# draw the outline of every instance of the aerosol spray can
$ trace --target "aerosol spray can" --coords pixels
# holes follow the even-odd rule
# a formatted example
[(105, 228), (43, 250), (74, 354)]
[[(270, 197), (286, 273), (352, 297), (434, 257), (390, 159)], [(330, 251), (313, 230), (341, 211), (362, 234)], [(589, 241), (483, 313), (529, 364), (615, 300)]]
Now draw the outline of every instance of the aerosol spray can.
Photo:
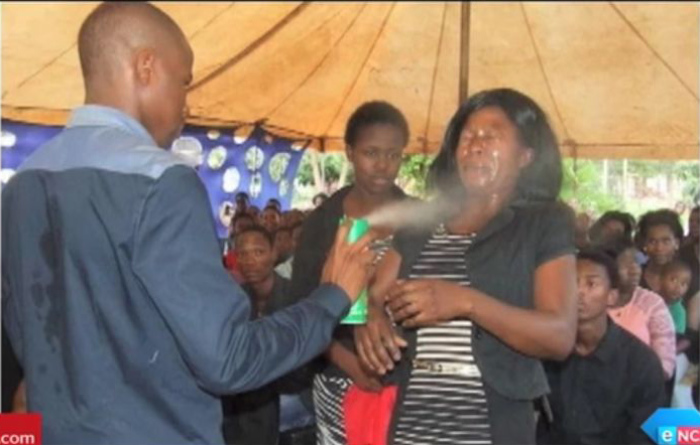
[[(351, 308), (347, 316), (341, 320), (341, 324), (355, 325), (358, 324), (365, 324), (367, 320), (368, 302), (368, 292), (366, 288), (361, 291), (361, 293)], [(352, 219), (352, 225), (348, 234), (347, 239), (349, 243), (353, 243), (360, 239), (363, 235), (367, 233), (370, 227), (367, 220), (359, 218), (360, 219)], [(346, 220), (343, 217), (340, 222), (341, 224)]]

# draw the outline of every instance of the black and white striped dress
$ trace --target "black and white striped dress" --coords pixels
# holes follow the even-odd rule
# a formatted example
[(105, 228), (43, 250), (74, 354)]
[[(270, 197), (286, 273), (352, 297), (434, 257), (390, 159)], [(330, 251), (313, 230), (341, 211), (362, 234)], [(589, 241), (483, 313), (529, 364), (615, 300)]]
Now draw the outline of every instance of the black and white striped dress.
[[(394, 441), (395, 445), (444, 444), (491, 444), (491, 438), (488, 411), (481, 374), (475, 362), (472, 349), (472, 323), (468, 320), (454, 320), (434, 326), (422, 328), (417, 331), (417, 350), (402, 409), (397, 425)], [(465, 253), (473, 241), (474, 235), (449, 235), (441, 224), (436, 230), (424, 248), (410, 275), (411, 279), (438, 279), (456, 282), (463, 286), (469, 286), (470, 282), (464, 259)]]
[[(347, 392), (353, 383), (349, 377), (323, 373), (319, 373), (314, 377), (313, 386), (313, 396), (315, 411), (317, 431), (317, 445), (345, 445), (347, 442), (344, 423), (343, 406), (343, 401)], [(392, 236), (374, 242), (371, 247), (377, 254), (375, 264), (381, 260), (391, 246)]]

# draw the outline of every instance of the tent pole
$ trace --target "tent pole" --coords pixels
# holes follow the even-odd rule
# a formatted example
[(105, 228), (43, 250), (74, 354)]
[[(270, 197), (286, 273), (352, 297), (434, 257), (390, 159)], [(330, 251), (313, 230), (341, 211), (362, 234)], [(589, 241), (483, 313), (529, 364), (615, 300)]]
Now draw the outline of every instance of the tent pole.
[(469, 94), (468, 90), (469, 72), (469, 50), (470, 24), (471, 2), (461, 2), (461, 16), (460, 39), (460, 70), (458, 98), (460, 104), (467, 100)]

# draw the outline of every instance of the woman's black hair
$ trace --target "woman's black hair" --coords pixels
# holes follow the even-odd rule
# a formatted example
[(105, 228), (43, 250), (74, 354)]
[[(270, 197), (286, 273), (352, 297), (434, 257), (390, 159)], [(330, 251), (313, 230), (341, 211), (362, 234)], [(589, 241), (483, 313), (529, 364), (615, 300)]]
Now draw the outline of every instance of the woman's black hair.
[(683, 240), (684, 234), (678, 213), (669, 209), (661, 209), (644, 214), (640, 219), (638, 225), (638, 230), (635, 239), (639, 248), (642, 249), (645, 242), (649, 231), (652, 227), (661, 226), (667, 226), (672, 232), (675, 238), (680, 242)]
[(406, 119), (399, 109), (387, 102), (381, 101), (371, 101), (363, 104), (354, 111), (347, 123), (344, 138), (345, 143), (349, 146), (353, 146), (356, 142), (361, 130), (366, 127), (378, 124), (387, 124), (396, 127), (402, 134), (404, 146), (409, 142), (409, 127)]
[(532, 162), (520, 172), (516, 192), (519, 198), (528, 202), (555, 201), (558, 197), (562, 181), (562, 164), (557, 139), (545, 113), (534, 100), (519, 92), (511, 89), (493, 89), (479, 92), (471, 97), (460, 106), (448, 125), (439, 154), (432, 163), (428, 176), (428, 183), (431, 189), (444, 194), (449, 194), (462, 187), (459, 177), (455, 156), (462, 130), (469, 117), (475, 112), (487, 107), (499, 107), (515, 126), (521, 143), (534, 151)]
[(617, 260), (622, 254), (631, 249), (636, 251), (636, 247), (634, 243), (631, 238), (627, 237), (620, 237), (615, 240), (609, 245), (605, 246), (601, 246), (605, 253), (612, 257), (613, 259)]
[(589, 231), (589, 236), (591, 240), (595, 242), (599, 241), (603, 227), (610, 221), (616, 221), (621, 223), (624, 228), (624, 237), (631, 239), (636, 226), (636, 222), (634, 218), (631, 214), (619, 211), (608, 211), (603, 214), (591, 227)]

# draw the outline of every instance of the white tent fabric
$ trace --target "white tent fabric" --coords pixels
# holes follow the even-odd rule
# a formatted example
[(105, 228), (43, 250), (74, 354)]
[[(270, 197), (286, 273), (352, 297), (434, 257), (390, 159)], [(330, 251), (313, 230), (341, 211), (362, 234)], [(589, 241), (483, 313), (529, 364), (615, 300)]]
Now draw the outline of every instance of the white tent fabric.
[[(468, 92), (504, 86), (521, 90), (539, 102), (549, 114), (559, 136), (565, 156), (694, 159), (698, 156), (699, 3), (474, 2), (467, 9), (460, 2), (367, 2), (337, 3), (315, 2), (157, 2), (182, 26), (195, 52), (194, 83), (190, 95), (191, 123), (235, 123), (264, 121), (271, 131), (313, 139), (313, 146), (326, 150), (343, 150), (342, 136), (347, 118), (358, 105), (367, 100), (382, 99), (399, 106), (410, 122), (412, 152), (432, 152), (438, 148), (446, 126), (459, 101), (460, 67), (468, 67)], [(2, 2), (2, 115), (6, 118), (45, 124), (64, 123), (69, 109), (82, 103), (83, 95), (76, 44), (77, 29), (96, 3), (44, 3)], [(468, 32), (468, 49), (459, 46), (464, 32)]]

